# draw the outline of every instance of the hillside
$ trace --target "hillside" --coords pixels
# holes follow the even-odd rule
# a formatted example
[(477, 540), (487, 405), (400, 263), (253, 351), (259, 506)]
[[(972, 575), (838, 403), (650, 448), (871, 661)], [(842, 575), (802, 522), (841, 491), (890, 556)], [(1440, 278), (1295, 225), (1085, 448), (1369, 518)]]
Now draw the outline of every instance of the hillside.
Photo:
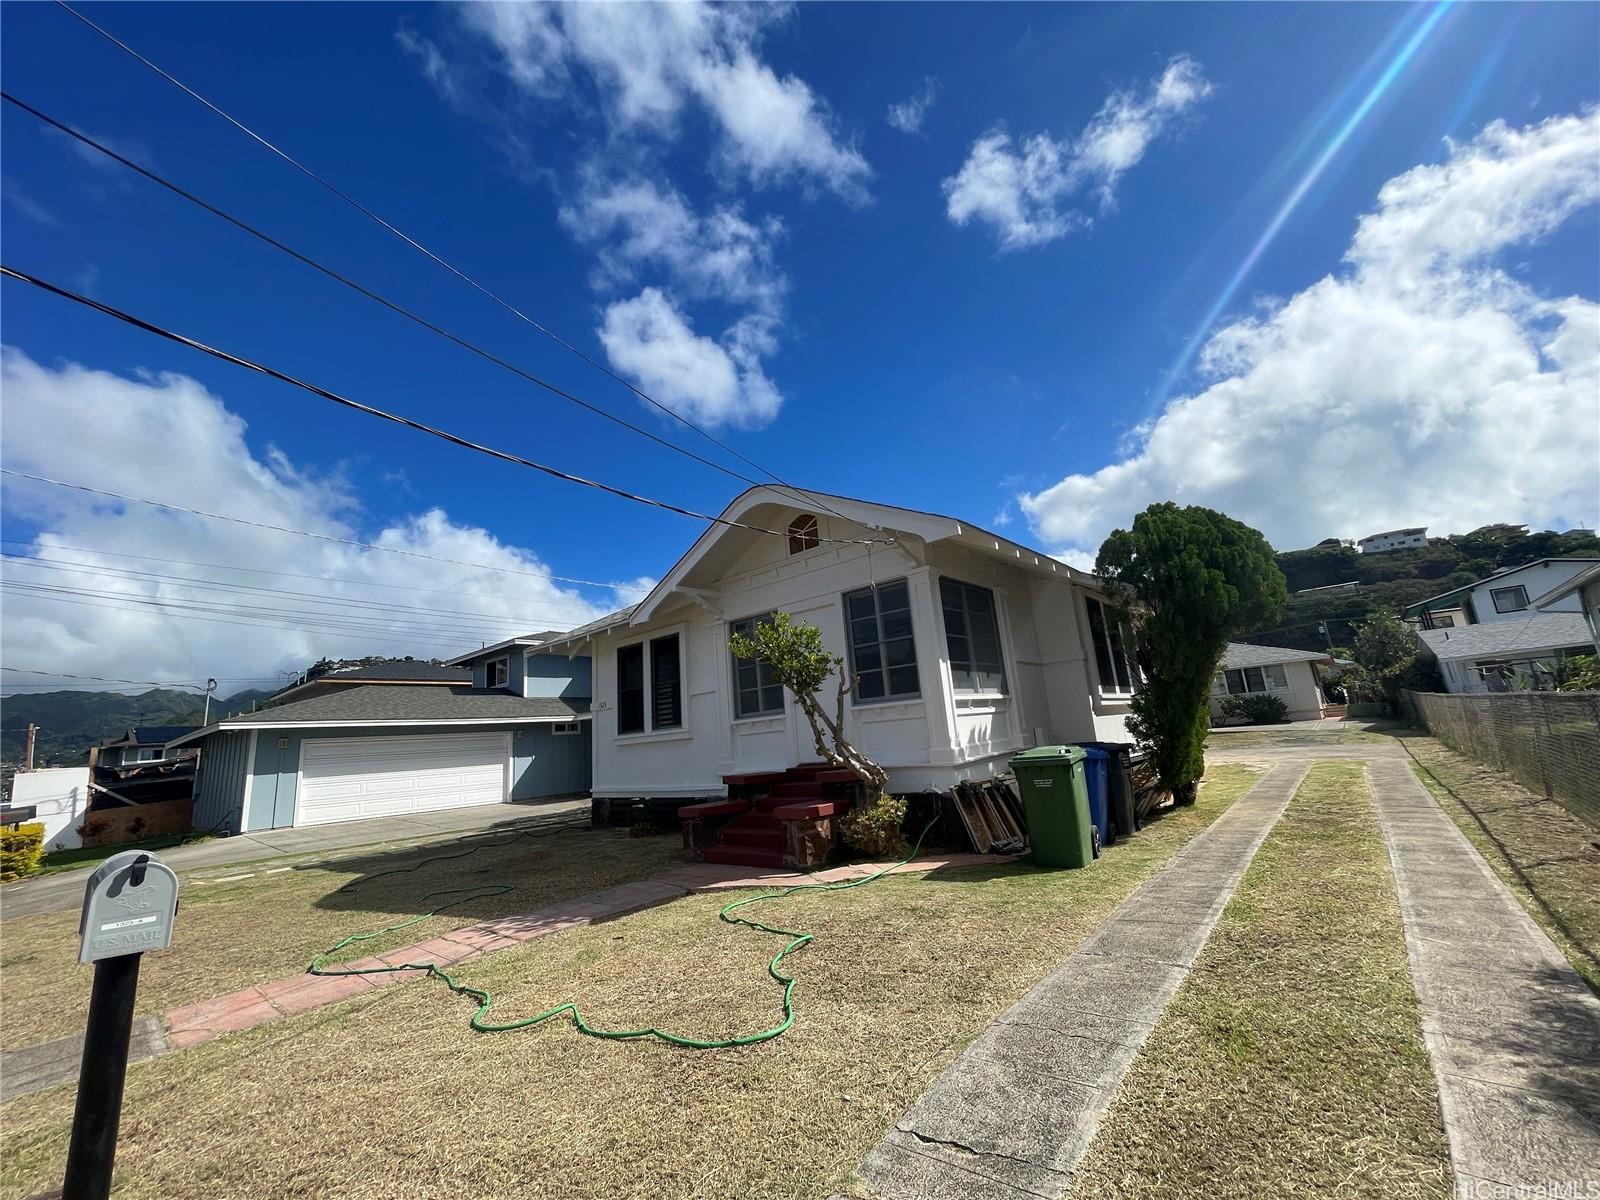
[[(1277, 624), (1242, 637), (1245, 642), (1312, 650), (1326, 649), (1330, 639), (1335, 646), (1350, 646), (1358, 624), (1377, 609), (1397, 609), (1482, 578), (1498, 570), (1547, 557), (1600, 557), (1600, 538), (1584, 531), (1524, 533), (1517, 526), (1498, 525), (1435, 540), (1426, 548), (1366, 555), (1334, 538), (1309, 548), (1277, 554), (1277, 561), (1286, 578), (1291, 599)], [(1357, 589), (1305, 594), (1307, 589), (1326, 587), (1355, 581)], [(1327, 621), (1327, 635), (1319, 626)]]
[[(0, 759), (7, 763), (20, 762), (24, 751), (26, 726), (32, 721), (41, 727), (35, 750), (35, 766), (79, 765), (87, 761), (87, 748), (102, 739), (140, 725), (200, 725), (204, 700), (192, 692), (156, 688), (136, 696), (122, 693), (66, 690), (10, 695), (0, 699)], [(252, 703), (272, 694), (268, 691), (248, 690), (211, 703), (211, 718), (248, 710)]]

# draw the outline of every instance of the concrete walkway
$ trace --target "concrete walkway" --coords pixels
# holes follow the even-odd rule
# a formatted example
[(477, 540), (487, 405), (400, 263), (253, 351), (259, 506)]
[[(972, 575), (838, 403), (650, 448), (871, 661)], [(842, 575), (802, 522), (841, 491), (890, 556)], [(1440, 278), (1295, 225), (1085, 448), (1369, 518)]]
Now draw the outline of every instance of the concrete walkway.
[(858, 1169), (873, 1194), (888, 1200), (1015, 1200), (1064, 1196), (1120, 1081), (1170, 999), (1182, 983), (1261, 843), (1286, 808), (1309, 766), (1296, 761), (1276, 766), (1105, 921), (1098, 931), (988, 1029), (940, 1076)]
[(1600, 1001), (1402, 760), (1372, 760), (1368, 770), (1381, 827), (1390, 852), (1413, 977), (1421, 1007), (1424, 1037), (1436, 1074), (1458, 1196), (1600, 1195)]
[[(155, 852), (168, 865), (181, 872), (284, 857), (380, 848), (398, 853), (412, 846), (462, 836), (516, 829), (531, 822), (588, 810), (588, 797), (561, 800), (473, 806), (405, 816), (257, 832), (207, 840)], [(80, 908), (87, 878), (98, 863), (91, 863), (81, 868), (23, 881), (0, 889), (0, 920)]]

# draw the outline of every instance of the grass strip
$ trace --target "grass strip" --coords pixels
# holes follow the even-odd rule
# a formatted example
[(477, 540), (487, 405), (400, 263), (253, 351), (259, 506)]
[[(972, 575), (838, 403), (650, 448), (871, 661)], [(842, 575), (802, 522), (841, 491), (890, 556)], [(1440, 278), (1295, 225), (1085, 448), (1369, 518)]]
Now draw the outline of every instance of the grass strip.
[(1253, 1196), (1445, 1197), (1449, 1191), (1448, 1157), (1434, 1076), (1424, 1047), (1390, 867), (1360, 764), (1316, 764), (1254, 861), (1195, 965), (1125, 1079), (1079, 1172), (1079, 1196), (1184, 1197)]
[(1600, 830), (1561, 804), (1531, 792), (1505, 773), (1450, 749), (1433, 738), (1409, 730), (1400, 739), (1420, 780), (1595, 992), (1600, 995)]
[[(815, 1200), (842, 1185), (863, 1156), (952, 1058), (1260, 777), (1248, 768), (1214, 769), (1193, 807), (1168, 812), (1084, 871), (1044, 871), (1006, 862), (892, 877), (849, 892), (798, 894), (781, 901), (785, 924), (816, 932), (816, 940), (784, 961), (796, 984), (797, 1023), (781, 1038), (739, 1050), (690, 1051), (650, 1042), (599, 1042), (555, 1023), (490, 1037), (467, 1029), (471, 1001), (407, 983), (133, 1067), (118, 1158), (123, 1200), (178, 1196), (324, 1196), (456, 1200), (460, 1197), (648, 1197), (652, 1200)], [(780, 1009), (767, 969), (772, 940), (716, 920), (735, 892), (687, 896), (635, 914), (547, 937), (461, 965), (463, 981), (491, 990), (508, 1020), (574, 998), (595, 1023), (617, 1028), (652, 1023), (714, 1039), (765, 1029)], [(67, 1086), (14, 1101), (1, 1110), (0, 1195), (17, 1198), (57, 1184), (73, 1097)], [(204, 1120), (172, 1120), (174, 1112), (203, 1113)]]

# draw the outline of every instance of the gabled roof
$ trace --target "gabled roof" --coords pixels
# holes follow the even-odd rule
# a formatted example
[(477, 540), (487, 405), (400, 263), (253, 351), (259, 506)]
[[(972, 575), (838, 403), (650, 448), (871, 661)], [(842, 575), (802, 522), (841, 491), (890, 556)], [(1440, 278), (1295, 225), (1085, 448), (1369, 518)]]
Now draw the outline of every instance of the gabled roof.
[(309, 695), (321, 686), (360, 683), (458, 685), (471, 685), (471, 670), (412, 659), (402, 659), (358, 667), (338, 668), (285, 687), (272, 697), (275, 702), (299, 695)]
[(447, 665), (452, 667), (471, 662), (500, 651), (520, 647), (531, 647), (541, 645), (554, 639), (567, 637), (559, 631), (546, 630), (519, 636), (481, 647), (457, 656), (447, 661)]
[(1592, 635), (1582, 613), (1547, 613), (1521, 618), (1514, 618), (1452, 628), (1416, 630), (1416, 634), (1439, 660), (1500, 658), (1593, 645)]
[(163, 746), (177, 738), (193, 732), (200, 727), (192, 726), (150, 726), (132, 728), (116, 739), (99, 742), (100, 748), (109, 748), (125, 746)]
[(1534, 599), (1531, 603), (1531, 608), (1542, 609), (1561, 600), (1583, 588), (1600, 582), (1600, 561), (1553, 589)]
[(220, 730), (287, 728), (306, 726), (409, 726), (439, 724), (501, 724), (567, 722), (588, 718), (589, 701), (521, 697), (500, 689), (414, 685), (368, 685), (314, 695), (306, 699), (224, 719), (176, 740), (174, 744), (193, 741)]
[(1517, 573), (1531, 568), (1550, 563), (1600, 563), (1600, 559), (1579, 556), (1571, 558), (1556, 556), (1538, 559), (1512, 567), (1504, 568), (1483, 578), (1414, 603), (1405, 608), (1404, 615), (1412, 615), (1439, 601), (1455, 596), (1492, 581), (1498, 581)]
[(1223, 669), (1232, 669), (1279, 664), (1289, 662), (1333, 662), (1332, 656), (1323, 652), (1240, 643), (1228, 643), (1220, 664)]

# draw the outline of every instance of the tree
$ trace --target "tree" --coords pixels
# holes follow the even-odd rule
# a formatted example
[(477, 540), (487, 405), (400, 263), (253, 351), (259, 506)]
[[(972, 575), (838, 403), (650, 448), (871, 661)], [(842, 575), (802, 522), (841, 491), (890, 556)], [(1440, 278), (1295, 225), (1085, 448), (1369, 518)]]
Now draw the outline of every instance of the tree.
[[(793, 695), (812, 730), (818, 755), (833, 766), (850, 770), (867, 786), (870, 801), (882, 795), (888, 784), (887, 772), (858, 749), (845, 737), (845, 698), (854, 690), (855, 681), (846, 674), (843, 659), (825, 649), (819, 629), (812, 625), (794, 622), (788, 613), (779, 612), (756, 624), (750, 636), (736, 633), (729, 639), (733, 654), (739, 658), (762, 661), (769, 667), (775, 679)], [(834, 714), (826, 712), (817, 695), (831, 673), (838, 675)]]
[(1209, 728), (1208, 693), (1229, 639), (1248, 630), (1261, 628), (1276, 620), (1287, 599), (1285, 580), (1269, 544), (1258, 531), (1206, 507), (1154, 504), (1135, 517), (1131, 529), (1114, 531), (1100, 549), (1095, 568), (1124, 606), (1132, 624), (1143, 684), (1134, 694), (1128, 729), (1148, 752), (1159, 782), (1181, 802), (1191, 801), (1204, 766), (1204, 742)]
[(1357, 666), (1345, 686), (1365, 699), (1382, 702), (1392, 712), (1397, 711), (1400, 691), (1411, 677), (1418, 655), (1418, 642), (1412, 630), (1393, 612), (1379, 611), (1363, 624), (1355, 639), (1353, 651)]

